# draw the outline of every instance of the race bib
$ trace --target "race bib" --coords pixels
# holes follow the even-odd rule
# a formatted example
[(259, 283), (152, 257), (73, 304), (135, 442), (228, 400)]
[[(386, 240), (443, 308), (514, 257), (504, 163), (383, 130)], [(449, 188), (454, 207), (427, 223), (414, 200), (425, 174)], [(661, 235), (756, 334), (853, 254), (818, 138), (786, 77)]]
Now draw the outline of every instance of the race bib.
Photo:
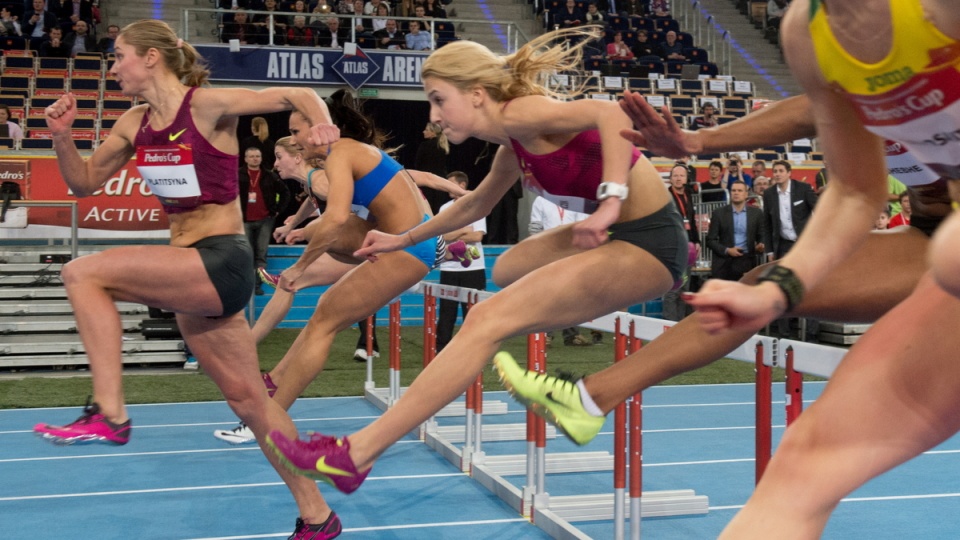
[(137, 168), (153, 194), (166, 206), (196, 206), (202, 197), (193, 159), (192, 149), (185, 145), (168, 145), (170, 146), (142, 147), (137, 149)]

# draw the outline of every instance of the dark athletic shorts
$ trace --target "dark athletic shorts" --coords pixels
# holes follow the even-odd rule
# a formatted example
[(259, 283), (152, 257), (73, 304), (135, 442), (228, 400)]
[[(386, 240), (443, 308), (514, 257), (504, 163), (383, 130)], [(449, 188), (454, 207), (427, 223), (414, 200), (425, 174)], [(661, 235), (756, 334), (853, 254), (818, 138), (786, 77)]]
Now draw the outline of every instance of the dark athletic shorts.
[(641, 248), (655, 256), (669, 271), (674, 280), (680, 280), (686, 271), (689, 251), (687, 234), (684, 229), (682, 219), (674, 204), (670, 202), (659, 210), (643, 218), (627, 222), (617, 223), (609, 227), (610, 240), (620, 240)]
[(217, 292), (223, 307), (222, 317), (230, 316), (244, 309), (253, 292), (255, 284), (255, 271), (252, 247), (245, 235), (222, 235), (205, 238), (189, 246), (198, 250), (207, 273)]

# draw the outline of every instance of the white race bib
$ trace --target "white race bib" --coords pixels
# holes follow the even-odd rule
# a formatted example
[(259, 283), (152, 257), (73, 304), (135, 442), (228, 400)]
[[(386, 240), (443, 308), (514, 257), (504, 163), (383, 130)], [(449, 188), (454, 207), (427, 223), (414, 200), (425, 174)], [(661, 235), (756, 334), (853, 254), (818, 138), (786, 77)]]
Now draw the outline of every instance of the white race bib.
[(170, 146), (142, 147), (137, 149), (137, 167), (142, 177), (154, 195), (166, 206), (194, 206), (199, 203), (201, 195), (199, 183), (193, 161), (192, 149), (188, 146), (182, 145), (168, 145)]

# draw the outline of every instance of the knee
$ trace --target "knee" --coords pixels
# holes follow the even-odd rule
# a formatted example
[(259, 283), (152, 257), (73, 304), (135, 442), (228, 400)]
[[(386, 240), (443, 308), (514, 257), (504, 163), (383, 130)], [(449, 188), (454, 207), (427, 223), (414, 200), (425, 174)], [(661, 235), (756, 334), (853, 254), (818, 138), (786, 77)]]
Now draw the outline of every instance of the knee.
[(938, 230), (934, 237), (929, 251), (930, 265), (933, 275), (939, 286), (954, 296), (960, 297), (960, 248), (957, 244), (960, 233), (960, 222), (956, 214)]
[(75, 259), (63, 265), (61, 272), (61, 279), (65, 287), (71, 287), (83, 283), (89, 283), (89, 279), (92, 275), (87, 269), (87, 262), (82, 259)]
[(508, 286), (521, 277), (515, 270), (515, 265), (511, 264), (509, 254), (505, 253), (497, 259), (491, 272), (491, 279), (498, 287), (503, 288)]
[(265, 388), (260, 384), (244, 383), (228, 389), (221, 389), (229, 407), (244, 422), (249, 423), (265, 411), (265, 407), (267, 398)]

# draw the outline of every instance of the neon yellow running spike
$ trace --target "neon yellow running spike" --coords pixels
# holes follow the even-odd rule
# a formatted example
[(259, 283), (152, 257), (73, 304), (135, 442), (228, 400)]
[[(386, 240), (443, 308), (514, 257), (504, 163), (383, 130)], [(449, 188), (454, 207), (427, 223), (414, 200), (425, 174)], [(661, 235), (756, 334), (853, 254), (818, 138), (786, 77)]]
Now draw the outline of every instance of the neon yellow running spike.
[(581, 401), (579, 389), (574, 381), (525, 370), (519, 366), (509, 353), (499, 352), (494, 358), (493, 362), (501, 381), (512, 396), (535, 413), (553, 424), (577, 445), (585, 445), (593, 439), (604, 425), (605, 417), (592, 415), (585, 410)]

